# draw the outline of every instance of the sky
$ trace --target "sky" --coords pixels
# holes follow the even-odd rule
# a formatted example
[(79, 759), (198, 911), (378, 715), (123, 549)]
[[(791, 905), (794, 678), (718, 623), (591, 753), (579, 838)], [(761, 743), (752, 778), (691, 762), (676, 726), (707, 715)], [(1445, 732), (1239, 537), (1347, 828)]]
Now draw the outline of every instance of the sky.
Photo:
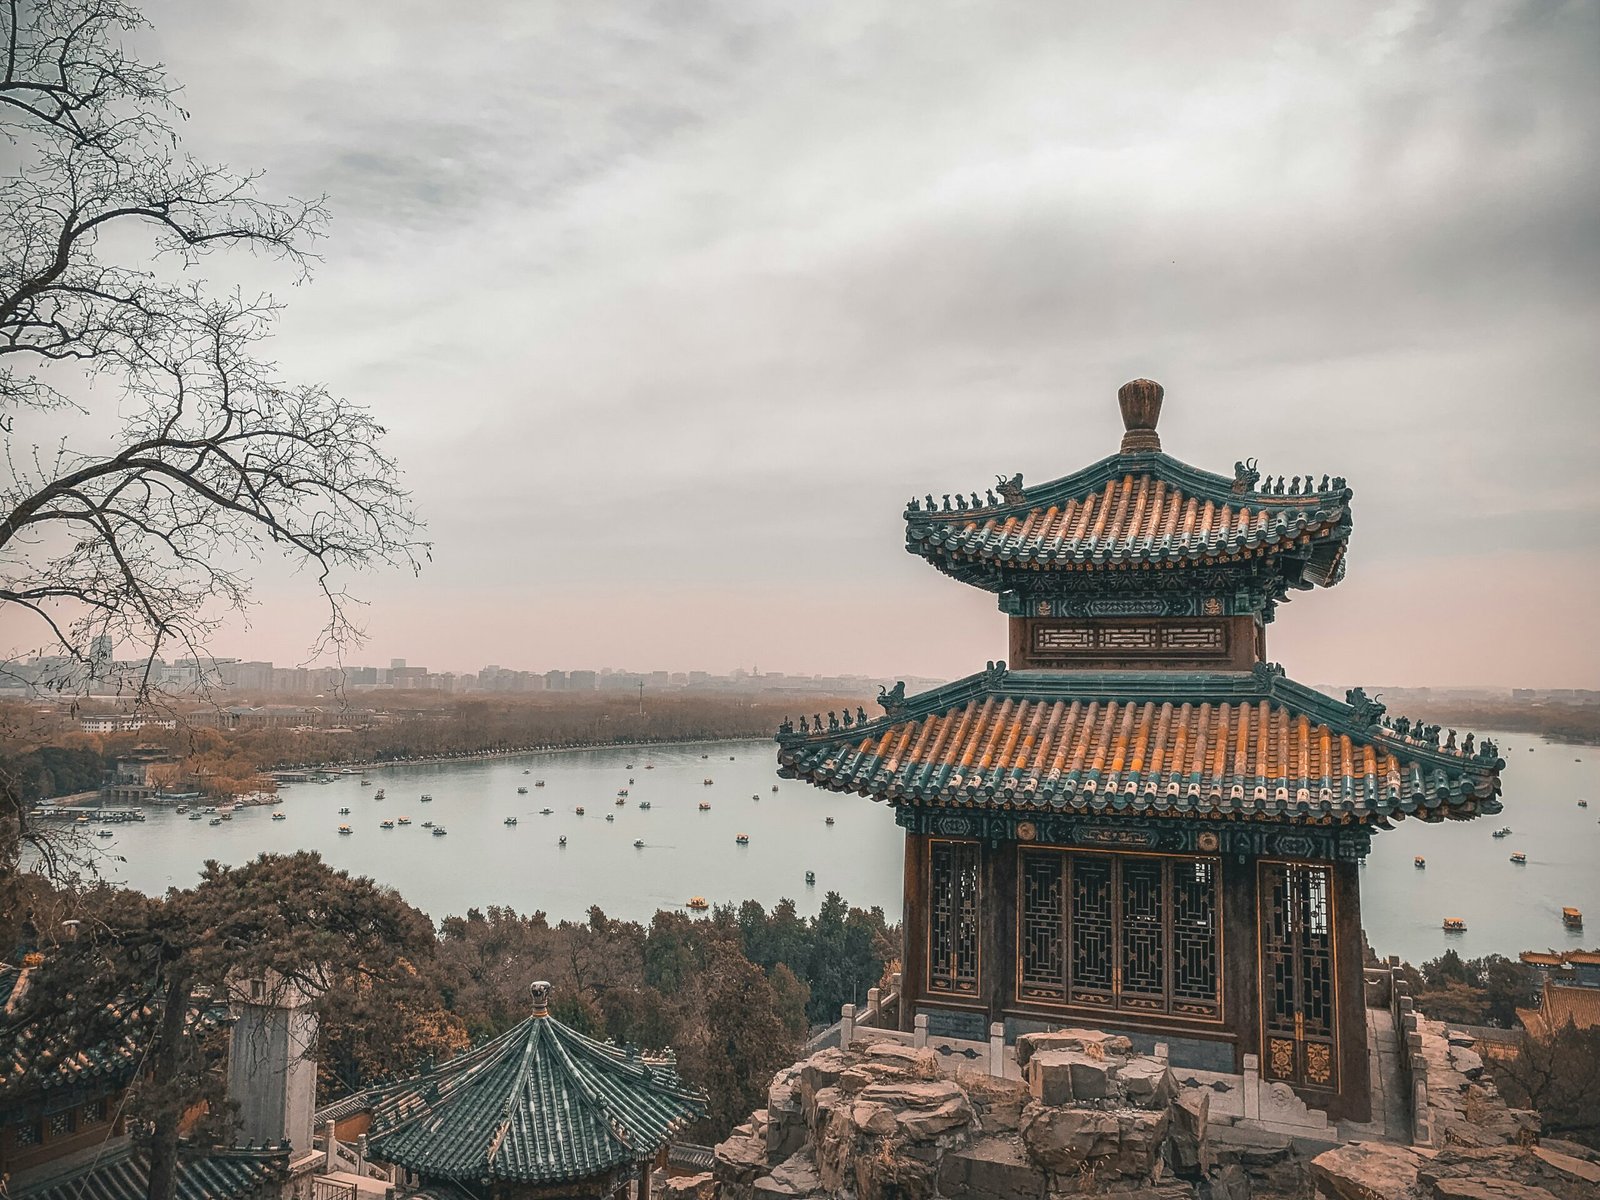
[[(1140, 375), (1164, 383), (1166, 452), (1222, 474), (1249, 455), (1268, 473), (1345, 475), (1355, 493), (1347, 580), (1280, 608), (1268, 652), (1302, 680), (1600, 687), (1600, 416), (1599, 6), (1582, 2), (1363, 4), (758, 3), (413, 3), (406, 0), (150, 0), (147, 46), (184, 86), (191, 151), (263, 172), (268, 194), (326, 194), (334, 218), (313, 280), (300, 286), (237, 257), (207, 260), (209, 278), (274, 286), (289, 307), (269, 351), (289, 378), (319, 380), (379, 413), (434, 543), (426, 571), (361, 578), (368, 662), (400, 657), (435, 669), (616, 667), (960, 676), (1005, 653), (1005, 625), (993, 597), (945, 578), (903, 550), (902, 507), (914, 493), (982, 490), (1000, 473), (1043, 483), (1115, 451), (1118, 385)], [(311, 586), (266, 565), (250, 620), (217, 638), (218, 653), (301, 662), (320, 620)]]

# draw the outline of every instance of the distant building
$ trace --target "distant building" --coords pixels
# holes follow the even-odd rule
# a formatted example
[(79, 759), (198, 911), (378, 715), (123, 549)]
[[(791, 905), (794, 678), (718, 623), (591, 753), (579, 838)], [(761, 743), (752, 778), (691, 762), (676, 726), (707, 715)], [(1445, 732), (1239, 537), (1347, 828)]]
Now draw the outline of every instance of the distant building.
[(595, 691), (598, 683), (598, 673), (590, 670), (580, 670), (568, 672), (568, 691)]
[(1517, 1009), (1518, 1017), (1530, 1036), (1542, 1039), (1551, 1037), (1570, 1024), (1582, 1030), (1600, 1027), (1600, 988), (1585, 986), (1570, 986), (1547, 979), (1541, 989), (1540, 1006), (1536, 1009)]
[(552, 691), (563, 691), (568, 690), (569, 683), (567, 673), (559, 670), (551, 670), (544, 673), (546, 689)]

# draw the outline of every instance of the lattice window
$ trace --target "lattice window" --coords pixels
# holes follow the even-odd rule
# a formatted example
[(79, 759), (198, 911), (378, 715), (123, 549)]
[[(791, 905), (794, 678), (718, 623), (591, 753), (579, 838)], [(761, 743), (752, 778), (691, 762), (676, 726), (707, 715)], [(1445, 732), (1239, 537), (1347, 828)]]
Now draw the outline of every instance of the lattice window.
[(979, 959), (979, 906), (978, 845), (972, 842), (934, 841), (930, 847), (928, 984), (930, 992), (975, 995), (978, 989)]
[(1094, 630), (1090, 627), (1063, 627), (1037, 626), (1035, 630), (1035, 649), (1039, 651), (1092, 649), (1094, 643)]
[(1218, 979), (1217, 885), (1215, 864), (1208, 860), (1180, 860), (1173, 863), (1173, 922), (1172, 987), (1173, 1011), (1195, 1016), (1214, 1016), (1219, 1012)]
[(1154, 626), (1104, 627), (1100, 632), (1100, 644), (1109, 649), (1151, 649), (1157, 646), (1157, 632)]
[(1040, 850), (1022, 851), (1019, 864), (1019, 954), (1016, 989), (1019, 998), (1213, 1019), (1220, 1015), (1219, 880), (1214, 860), (1111, 853)]
[(1021, 873), (1019, 994), (1023, 997), (1060, 1001), (1066, 999), (1065, 942), (1065, 854), (1051, 851), (1033, 851), (1022, 854)]
[(1335, 984), (1333, 970), (1332, 870), (1322, 865), (1273, 863), (1261, 865), (1263, 1016), (1266, 1038), (1266, 1064), (1269, 1077), (1314, 1086), (1334, 1086)]
[(1113, 884), (1113, 859), (1104, 855), (1074, 855), (1071, 866), (1071, 999), (1077, 1003), (1111, 1004), (1115, 991), (1115, 911)]
[(56, 1139), (67, 1137), (75, 1131), (76, 1125), (74, 1113), (71, 1109), (67, 1109), (48, 1114), (45, 1119), (46, 1128), (49, 1138)]
[(1178, 650), (1223, 650), (1223, 632), (1221, 626), (1209, 625), (1207, 626), (1163, 626), (1161, 632), (1162, 648)]
[(81, 1126), (88, 1127), (103, 1124), (109, 1119), (110, 1106), (108, 1098), (102, 1097), (98, 1099), (88, 1102), (82, 1106), (80, 1114)]
[(31, 1120), (12, 1126), (12, 1137), (14, 1145), (19, 1148), (25, 1148), (39, 1146), (42, 1142), (42, 1131), (40, 1122), (36, 1120)]
[(1121, 966), (1119, 991), (1121, 1005), (1128, 1008), (1159, 1011), (1165, 1008), (1166, 974), (1166, 918), (1164, 864), (1160, 859), (1128, 858), (1121, 862), (1120, 915)]

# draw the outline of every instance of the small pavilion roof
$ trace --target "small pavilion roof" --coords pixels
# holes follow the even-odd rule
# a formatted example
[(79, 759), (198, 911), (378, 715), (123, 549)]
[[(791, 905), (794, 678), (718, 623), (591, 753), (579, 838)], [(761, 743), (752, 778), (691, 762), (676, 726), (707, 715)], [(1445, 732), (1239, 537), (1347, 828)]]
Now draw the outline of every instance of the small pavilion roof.
[(484, 1180), (544, 1184), (588, 1178), (652, 1157), (679, 1128), (705, 1115), (705, 1095), (680, 1081), (672, 1061), (590, 1039), (547, 1015), (548, 984), (535, 984), (535, 1015), (486, 1044), (403, 1082), (386, 1086), (374, 1097), (369, 1142), (374, 1156), (430, 1179), (476, 1183)]
[[(1252, 460), (1238, 463), (1232, 478), (1201, 470), (1162, 453), (1150, 414), (1147, 427), (1131, 424), (1120, 452), (1055, 481), (1023, 488), (1020, 474), (973, 500), (912, 501), (906, 511), (906, 548), (958, 579), (993, 591), (1009, 587), (1016, 572), (1101, 572), (1143, 568), (1207, 567), (1264, 560), (1282, 571), (1291, 587), (1332, 586), (1343, 577), (1345, 545), (1351, 529), (1350, 490), (1342, 478), (1262, 479)], [(1124, 387), (1153, 389), (1154, 413), (1159, 413), (1162, 390), (1148, 380)], [(1136, 421), (1124, 403), (1125, 421)]]
[(1250, 673), (1009, 671), (993, 663), (989, 670), (914, 698), (875, 720), (822, 730), (787, 725), (779, 732), (779, 775), (896, 804), (1139, 816), (1200, 817), (1302, 823), (1385, 824), (1409, 816), (1431, 821), (1500, 812), (1498, 771), (1504, 766), (1491, 742), (1469, 751), (1439, 746), (1437, 727), (1424, 727), (1421, 737), (1381, 723), (1383, 707), (1354, 688), (1347, 704), (1284, 678), (1280, 668), (1264, 663)]

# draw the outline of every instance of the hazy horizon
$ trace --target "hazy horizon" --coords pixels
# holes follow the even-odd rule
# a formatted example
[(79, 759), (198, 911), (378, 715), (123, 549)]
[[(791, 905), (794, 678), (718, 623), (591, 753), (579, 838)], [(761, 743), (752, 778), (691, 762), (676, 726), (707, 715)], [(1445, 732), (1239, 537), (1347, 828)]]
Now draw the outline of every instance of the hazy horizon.
[[(327, 194), (334, 221), (309, 285), (235, 255), (208, 260), (204, 276), (274, 289), (289, 309), (269, 352), (290, 379), (318, 379), (376, 411), (430, 529), (434, 560), (422, 574), (356, 578), (370, 640), (355, 663), (402, 657), (435, 670), (573, 667), (961, 677), (1007, 651), (995, 598), (947, 579), (903, 550), (902, 508), (911, 495), (975, 490), (1020, 470), (1030, 485), (1064, 475), (1117, 449), (1117, 385), (1143, 375), (1167, 387), (1161, 433), (1167, 453), (1220, 474), (1253, 455), (1265, 473), (1344, 475), (1355, 493), (1347, 579), (1334, 589), (1296, 595), (1268, 629), (1268, 653), (1296, 678), (1409, 686), (1599, 686), (1600, 417), (1597, 5), (1576, 3), (1071, 8), (1034, 4), (436, 5), (295, 0), (269, 6), (150, 0), (147, 46), (183, 85), (192, 152), (265, 173), (267, 194)], [(315, 588), (265, 563), (250, 624), (223, 631), (215, 654), (301, 663), (319, 625)]]

